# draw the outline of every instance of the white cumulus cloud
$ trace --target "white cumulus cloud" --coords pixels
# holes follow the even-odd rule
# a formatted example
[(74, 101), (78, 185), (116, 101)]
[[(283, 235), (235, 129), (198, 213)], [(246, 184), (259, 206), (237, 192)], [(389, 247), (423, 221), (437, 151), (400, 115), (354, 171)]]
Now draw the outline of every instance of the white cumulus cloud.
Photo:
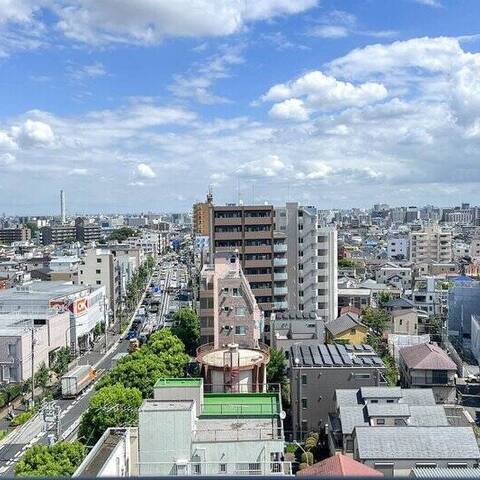
[(12, 134), (22, 146), (39, 145), (51, 145), (55, 139), (54, 133), (50, 125), (44, 122), (28, 119), (20, 126), (16, 126), (12, 128)]
[(156, 174), (152, 168), (152, 167), (147, 164), (143, 163), (140, 163), (137, 167), (136, 169), (137, 173), (140, 177), (147, 178), (155, 178)]
[(248, 23), (268, 19), (280, 15), (289, 15), (299, 13), (317, 5), (317, 0), (175, 0), (101, 0), (68, 0), (61, 2), (55, 2), (57, 14), (60, 18), (58, 26), (66, 35), (77, 40), (90, 43), (129, 42), (144, 44), (156, 43), (167, 37), (201, 37), (230, 35), (239, 31)]
[(291, 98), (279, 103), (274, 104), (270, 110), (269, 113), (272, 117), (280, 119), (287, 119), (299, 121), (304, 121), (308, 119), (309, 115), (307, 109), (306, 109), (302, 100), (295, 98)]
[(369, 82), (356, 85), (349, 82), (340, 81), (319, 71), (312, 71), (290, 82), (274, 85), (261, 99), (266, 102), (282, 102), (274, 105), (270, 112), (274, 116), (299, 120), (308, 117), (307, 109), (322, 111), (336, 110), (352, 106), (362, 106), (380, 101), (386, 98), (388, 93), (384, 85), (376, 82)]

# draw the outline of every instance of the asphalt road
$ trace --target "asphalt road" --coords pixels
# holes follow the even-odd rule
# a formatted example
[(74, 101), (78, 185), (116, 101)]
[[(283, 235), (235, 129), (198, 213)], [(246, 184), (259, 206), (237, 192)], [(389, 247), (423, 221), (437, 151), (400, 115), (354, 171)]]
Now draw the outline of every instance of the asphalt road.
[[(0, 476), (10, 477), (14, 476), (14, 471), (15, 465), (20, 459), (26, 449), (35, 444), (47, 444), (49, 440), (48, 437), (48, 432), (44, 431), (44, 422), (41, 414), (39, 414), (24, 425), (16, 432), (7, 437), (6, 441), (0, 449)], [(87, 409), (90, 399), (94, 393), (94, 384), (92, 384), (75, 399), (60, 399), (55, 401), (56, 405), (60, 408), (60, 438), (65, 439), (77, 428), (82, 414)], [(128, 352), (128, 342), (124, 340), (121, 342), (115, 342), (108, 352), (102, 356), (95, 368), (97, 370), (109, 371), (112, 367), (112, 358), (119, 353)], [(169, 296), (164, 289), (161, 303), (162, 307), (161, 313), (164, 313), (165, 307), (169, 301)], [(143, 300), (143, 298), (132, 317), (132, 321)], [(83, 362), (80, 360), (79, 365)]]

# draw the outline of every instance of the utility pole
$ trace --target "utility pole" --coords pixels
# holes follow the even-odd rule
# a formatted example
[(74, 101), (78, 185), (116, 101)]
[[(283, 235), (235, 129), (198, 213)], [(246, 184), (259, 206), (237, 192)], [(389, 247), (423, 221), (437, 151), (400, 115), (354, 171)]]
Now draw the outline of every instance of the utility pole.
[(105, 354), (108, 350), (108, 343), (107, 339), (108, 325), (108, 318), (107, 301), (106, 294), (105, 294), (103, 299), (104, 307), (104, 325), (105, 345)]
[(56, 404), (54, 400), (49, 402), (44, 402), (42, 406), (42, 415), (44, 423), (43, 430), (48, 433), (48, 438), (50, 443), (52, 444), (60, 439), (60, 407)]
[(31, 394), (32, 408), (34, 405), (34, 397), (35, 381), (34, 377), (35, 373), (34, 366), (35, 365), (34, 360), (35, 341), (34, 334), (35, 329), (34, 328), (33, 320), (32, 319), (31, 336), (31, 373), (32, 371), (31, 385), (32, 389), (31, 390)]

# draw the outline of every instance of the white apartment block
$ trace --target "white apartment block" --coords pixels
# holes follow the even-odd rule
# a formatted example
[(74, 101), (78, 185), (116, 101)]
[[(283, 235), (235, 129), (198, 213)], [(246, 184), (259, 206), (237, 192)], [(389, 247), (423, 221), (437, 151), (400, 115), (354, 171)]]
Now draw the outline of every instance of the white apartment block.
[(335, 229), (326, 227), (321, 229), (318, 224), (317, 211), (315, 207), (307, 206), (300, 206), (294, 202), (288, 202), (285, 207), (276, 208), (275, 219), (275, 229), (287, 234), (287, 275), (288, 293), (287, 300), (289, 309), (302, 311), (306, 313), (315, 312), (326, 320), (337, 318), (337, 233)]
[(441, 229), (437, 226), (425, 228), (421, 231), (410, 232), (410, 261), (415, 263), (432, 262), (448, 263), (452, 261), (452, 233)]
[(380, 268), (375, 272), (375, 278), (378, 283), (395, 285), (400, 285), (404, 289), (411, 288), (412, 274), (412, 269), (409, 267), (401, 267), (393, 263), (386, 263)]
[(387, 238), (387, 254), (389, 259), (397, 258), (400, 259), (408, 259), (409, 255), (409, 241), (408, 237), (404, 236), (396, 236)]

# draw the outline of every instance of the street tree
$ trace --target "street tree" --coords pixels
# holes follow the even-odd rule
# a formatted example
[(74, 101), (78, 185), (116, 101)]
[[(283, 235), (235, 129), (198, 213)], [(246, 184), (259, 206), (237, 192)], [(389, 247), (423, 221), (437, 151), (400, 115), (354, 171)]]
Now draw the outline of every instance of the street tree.
[(43, 445), (35, 445), (27, 449), (23, 457), (17, 464), (15, 468), (15, 475), (19, 477), (62, 477), (71, 476), (75, 471), (82, 461), (86, 453), (84, 445), (79, 442), (59, 442), (51, 446)]
[(198, 316), (191, 308), (180, 308), (173, 316), (174, 327), (172, 329), (172, 333), (175, 335), (184, 343), (186, 352), (190, 355), (195, 355), (197, 349), (200, 344), (200, 321)]
[(117, 427), (133, 426), (137, 425), (138, 419), (138, 410), (142, 403), (142, 394), (137, 388), (128, 388), (120, 384), (116, 384), (99, 389), (92, 398), (88, 408), (82, 416), (79, 428), (79, 439), (87, 446), (92, 446), (97, 442), (106, 429)]
[(54, 360), (52, 366), (52, 371), (59, 377), (65, 374), (68, 370), (69, 363), (72, 361), (72, 357), (70, 349), (66, 347), (62, 347), (56, 351)]

